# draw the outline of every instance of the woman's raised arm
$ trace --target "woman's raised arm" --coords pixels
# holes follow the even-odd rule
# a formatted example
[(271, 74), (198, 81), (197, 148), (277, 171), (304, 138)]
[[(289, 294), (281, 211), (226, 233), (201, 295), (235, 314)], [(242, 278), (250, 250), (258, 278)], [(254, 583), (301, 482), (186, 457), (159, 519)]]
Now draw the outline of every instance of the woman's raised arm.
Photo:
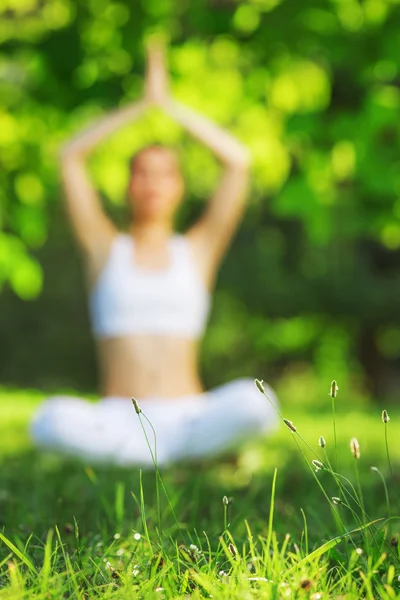
[(169, 98), (164, 104), (164, 108), (167, 113), (197, 139), (211, 149), (224, 166), (222, 178), (203, 215), (187, 234), (199, 245), (211, 262), (211, 266), (216, 266), (223, 255), (241, 219), (246, 199), (249, 177), (250, 155), (246, 147), (235, 138), (205, 117)]
[(141, 116), (149, 102), (145, 99), (112, 112), (77, 135), (62, 147), (60, 156), (63, 186), (65, 191), (68, 212), (80, 245), (87, 255), (91, 264), (95, 271), (101, 270), (108, 254), (111, 241), (116, 233), (116, 229), (103, 210), (100, 199), (86, 171), (85, 158), (93, 148), (105, 138), (127, 123), (135, 120)]

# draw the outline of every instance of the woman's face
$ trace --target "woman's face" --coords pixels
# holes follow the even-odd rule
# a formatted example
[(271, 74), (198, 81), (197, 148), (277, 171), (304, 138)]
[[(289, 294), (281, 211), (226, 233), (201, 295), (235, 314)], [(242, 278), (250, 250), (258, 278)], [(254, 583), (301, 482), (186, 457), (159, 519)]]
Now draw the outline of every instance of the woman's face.
[(171, 219), (180, 203), (183, 192), (183, 184), (178, 162), (173, 152), (167, 149), (158, 147), (142, 150), (133, 161), (129, 186), (129, 197), (136, 217), (149, 220)]

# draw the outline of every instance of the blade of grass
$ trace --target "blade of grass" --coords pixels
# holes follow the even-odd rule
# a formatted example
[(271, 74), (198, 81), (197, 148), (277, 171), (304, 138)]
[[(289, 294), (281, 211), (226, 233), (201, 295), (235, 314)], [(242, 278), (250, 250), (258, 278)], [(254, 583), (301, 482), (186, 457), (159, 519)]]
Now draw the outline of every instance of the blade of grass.
[(271, 493), (270, 507), (269, 516), (268, 531), (266, 547), (267, 552), (269, 551), (271, 542), (272, 530), (273, 526), (274, 510), (275, 496), (276, 488), (277, 468), (275, 468), (273, 477)]
[(285, 578), (294, 571), (300, 566), (308, 562), (313, 560), (318, 559), (324, 554), (333, 548), (342, 541), (348, 537), (355, 533), (360, 532), (380, 521), (384, 520), (384, 518), (380, 518), (365, 524), (362, 526), (345, 533), (332, 539), (325, 543), (305, 557), (297, 563), (287, 570), (283, 576)]
[(29, 569), (29, 570), (37, 575), (38, 573), (37, 569), (35, 567), (29, 558), (26, 557), (12, 542), (1, 533), (0, 534), (0, 539), (4, 544), (8, 546), (8, 547)]

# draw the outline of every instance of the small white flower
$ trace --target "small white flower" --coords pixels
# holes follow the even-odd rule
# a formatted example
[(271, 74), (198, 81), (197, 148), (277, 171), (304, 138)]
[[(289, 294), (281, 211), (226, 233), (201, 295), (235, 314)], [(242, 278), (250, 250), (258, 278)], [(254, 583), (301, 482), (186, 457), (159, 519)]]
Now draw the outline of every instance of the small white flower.
[(139, 565), (135, 564), (133, 567), (132, 574), (135, 578), (136, 577), (138, 576), (140, 571), (139, 569)]

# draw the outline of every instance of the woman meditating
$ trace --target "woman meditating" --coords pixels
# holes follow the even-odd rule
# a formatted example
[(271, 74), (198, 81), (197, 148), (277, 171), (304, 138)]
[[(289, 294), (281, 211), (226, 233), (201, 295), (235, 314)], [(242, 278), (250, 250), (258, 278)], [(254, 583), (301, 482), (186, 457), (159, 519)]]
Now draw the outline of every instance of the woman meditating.
[[(109, 115), (71, 140), (62, 150), (61, 167), (68, 213), (84, 258), (90, 292), (89, 300), (93, 332), (96, 339), (100, 364), (102, 400), (94, 403), (81, 399), (63, 396), (50, 398), (40, 408), (32, 424), (32, 435), (39, 446), (57, 449), (83, 458), (123, 465), (151, 466), (153, 459), (141, 424), (130, 399), (134, 397), (156, 431), (158, 464), (162, 466), (171, 462), (211, 456), (236, 447), (242, 441), (271, 429), (277, 421), (272, 407), (250, 379), (239, 379), (209, 391), (204, 390), (198, 372), (199, 342), (205, 327), (210, 306), (210, 298), (218, 268), (242, 216), (248, 186), (249, 156), (244, 146), (210, 121), (176, 102), (168, 95), (167, 78), (162, 50), (153, 46), (149, 50), (144, 99)], [(177, 158), (171, 149), (156, 145), (143, 148), (131, 160), (128, 192), (133, 218), (126, 232), (119, 232), (105, 213), (85, 169), (85, 158), (96, 145), (126, 123), (136, 120), (151, 106), (157, 106), (213, 151), (224, 167), (222, 179), (201, 218), (182, 235), (174, 233), (174, 218), (183, 198), (184, 186)], [(154, 445), (154, 436), (146, 420), (142, 419), (150, 444)], [(266, 386), (269, 397), (275, 400), (272, 390)]]

